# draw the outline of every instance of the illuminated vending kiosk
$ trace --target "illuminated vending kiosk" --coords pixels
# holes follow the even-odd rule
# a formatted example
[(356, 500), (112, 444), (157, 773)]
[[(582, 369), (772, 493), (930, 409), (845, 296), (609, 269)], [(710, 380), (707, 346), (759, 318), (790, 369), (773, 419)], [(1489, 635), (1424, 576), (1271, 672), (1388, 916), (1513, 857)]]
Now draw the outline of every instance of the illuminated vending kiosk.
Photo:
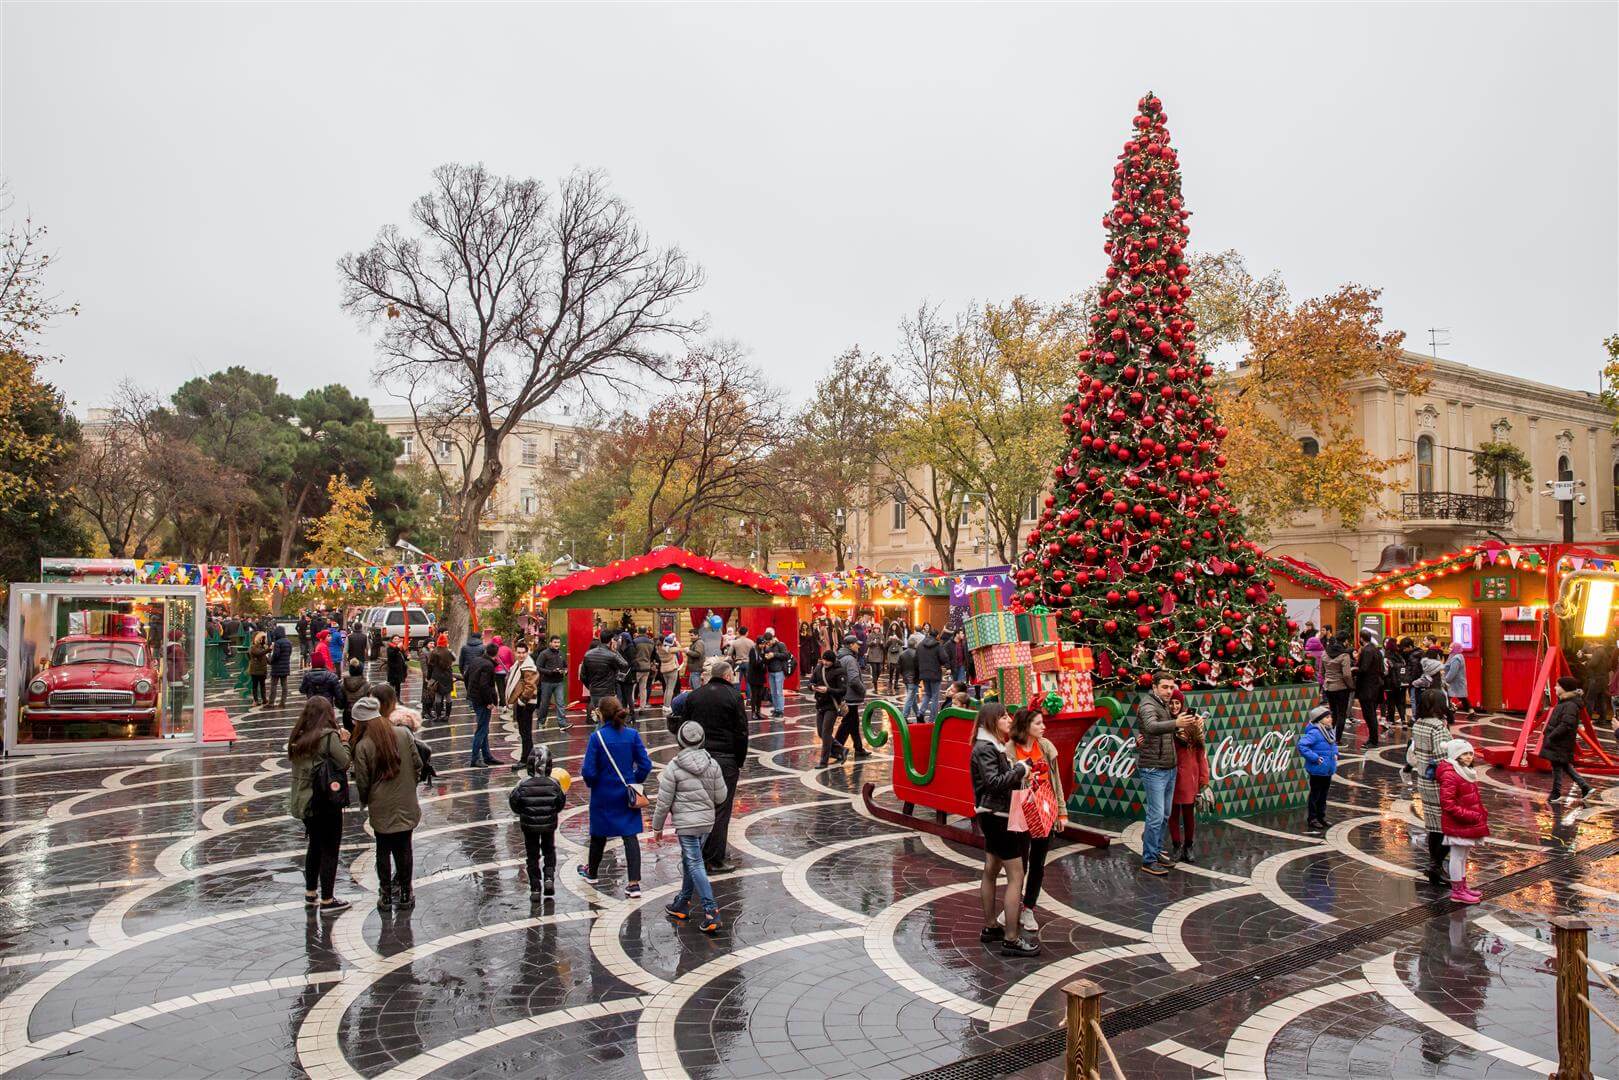
[(1470, 696), (1476, 700), (1481, 699), (1483, 685), (1483, 669), (1481, 619), (1480, 612), (1475, 609), (1452, 609), (1449, 613), (1449, 642), (1446, 647), (1447, 656), (1452, 646), (1460, 645), (1463, 653)]

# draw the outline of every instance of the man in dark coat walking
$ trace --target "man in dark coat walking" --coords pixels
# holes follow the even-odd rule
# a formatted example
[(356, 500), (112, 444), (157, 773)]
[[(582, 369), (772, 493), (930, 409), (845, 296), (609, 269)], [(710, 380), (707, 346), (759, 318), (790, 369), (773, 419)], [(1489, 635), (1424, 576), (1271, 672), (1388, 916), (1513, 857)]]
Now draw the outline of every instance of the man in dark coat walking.
[(740, 769), (747, 756), (749, 745), (749, 729), (744, 705), (729, 662), (719, 661), (713, 665), (708, 682), (686, 696), (684, 710), (687, 720), (699, 724), (704, 732), (704, 747), (719, 765), (725, 781), (727, 794), (723, 803), (716, 807), (714, 824), (704, 844), (703, 858), (711, 874), (733, 870), (735, 865), (726, 860), (728, 831)]
[(1368, 629), (1360, 632), (1361, 646), (1355, 665), (1355, 691), (1368, 732), (1368, 736), (1363, 748), (1370, 749), (1378, 746), (1378, 711), (1384, 704), (1386, 665), (1385, 658), (1374, 634)]
[(494, 663), (497, 646), (490, 645), (478, 655), (469, 658), (463, 669), (469, 702), (474, 713), (476, 726), (471, 746), (469, 767), (482, 767), (499, 764), (490, 751), (489, 734), (492, 715), (499, 702)]
[[(601, 701), (608, 697), (617, 696), (620, 692), (622, 681), (631, 670), (628, 662), (613, 645), (614, 634), (609, 630), (603, 630), (596, 644), (587, 651), (580, 664), (579, 677), (589, 696), (593, 714), (598, 714)], [(628, 709), (631, 702), (621, 699), (621, 703)]]
[(292, 648), (284, 627), (277, 625), (274, 630), (268, 670), (270, 681), (267, 704), (272, 702), (285, 707), (287, 700)]

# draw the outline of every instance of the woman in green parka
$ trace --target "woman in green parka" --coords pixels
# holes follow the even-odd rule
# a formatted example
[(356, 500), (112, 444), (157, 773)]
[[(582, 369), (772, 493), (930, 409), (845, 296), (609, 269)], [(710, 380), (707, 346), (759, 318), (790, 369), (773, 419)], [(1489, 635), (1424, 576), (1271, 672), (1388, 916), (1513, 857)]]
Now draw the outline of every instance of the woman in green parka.
[(350, 904), (333, 896), (343, 827), (342, 812), (312, 800), (312, 774), (324, 759), (341, 773), (351, 765), (347, 733), (338, 726), (330, 699), (317, 695), (308, 698), (288, 740), (287, 750), (291, 765), (291, 784), (289, 794), (289, 814), (304, 825), (307, 841), (304, 865), (306, 908), (329, 914), (347, 909)]

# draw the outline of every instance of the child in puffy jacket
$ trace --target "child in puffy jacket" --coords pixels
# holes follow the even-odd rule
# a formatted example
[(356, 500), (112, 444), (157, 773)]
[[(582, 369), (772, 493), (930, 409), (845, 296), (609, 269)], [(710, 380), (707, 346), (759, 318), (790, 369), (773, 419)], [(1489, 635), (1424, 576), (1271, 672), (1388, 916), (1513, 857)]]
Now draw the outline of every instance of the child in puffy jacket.
[[(570, 778), (564, 769), (553, 769), (551, 752), (546, 746), (534, 748), (526, 763), (528, 776), (510, 791), (508, 805), (518, 816), (523, 831), (531, 902), (554, 897), (556, 860), (555, 835), (559, 816), (564, 806)], [(543, 875), (540, 863), (543, 855)]]
[(1472, 746), (1466, 740), (1453, 739), (1444, 746), (1445, 759), (1436, 764), (1436, 776), (1439, 786), (1443, 836), (1450, 849), (1449, 875), (1452, 885), (1451, 900), (1465, 904), (1477, 904), (1483, 896), (1467, 886), (1466, 876), (1471, 847), (1490, 835), (1487, 812), (1482, 800), (1474, 764), (1475, 758)]
[(1303, 759), (1309, 779), (1309, 795), (1307, 805), (1307, 832), (1324, 833), (1327, 827), (1325, 815), (1331, 785), (1338, 759), (1338, 748), (1332, 712), (1329, 706), (1317, 706), (1310, 712), (1305, 730), (1297, 744), (1297, 751)]
[(715, 934), (720, 928), (717, 907), (702, 856), (703, 844), (714, 825), (716, 808), (725, 801), (728, 792), (720, 766), (703, 747), (705, 739), (703, 728), (695, 721), (685, 721), (676, 735), (682, 750), (663, 769), (659, 777), (657, 798), (651, 825), (654, 840), (661, 835), (666, 818), (672, 819), (680, 846), (683, 872), (681, 890), (665, 909), (670, 917), (682, 921), (689, 917), (691, 900), (694, 892), (702, 904), (703, 912), (699, 926), (706, 933)]

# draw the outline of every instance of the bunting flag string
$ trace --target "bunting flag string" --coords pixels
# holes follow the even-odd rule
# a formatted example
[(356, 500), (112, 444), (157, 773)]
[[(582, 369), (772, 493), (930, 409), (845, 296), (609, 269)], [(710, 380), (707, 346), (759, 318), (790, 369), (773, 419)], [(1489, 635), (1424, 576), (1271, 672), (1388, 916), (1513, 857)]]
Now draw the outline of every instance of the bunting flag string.
[(140, 584), (203, 585), (209, 589), (293, 592), (317, 590), (344, 592), (367, 591), (399, 585), (414, 586), (440, 584), (450, 574), (459, 577), (506, 562), (501, 555), (452, 560), (446, 563), (417, 563), (386, 566), (316, 566), (264, 567), (193, 563), (170, 560), (135, 560), (134, 581)]

